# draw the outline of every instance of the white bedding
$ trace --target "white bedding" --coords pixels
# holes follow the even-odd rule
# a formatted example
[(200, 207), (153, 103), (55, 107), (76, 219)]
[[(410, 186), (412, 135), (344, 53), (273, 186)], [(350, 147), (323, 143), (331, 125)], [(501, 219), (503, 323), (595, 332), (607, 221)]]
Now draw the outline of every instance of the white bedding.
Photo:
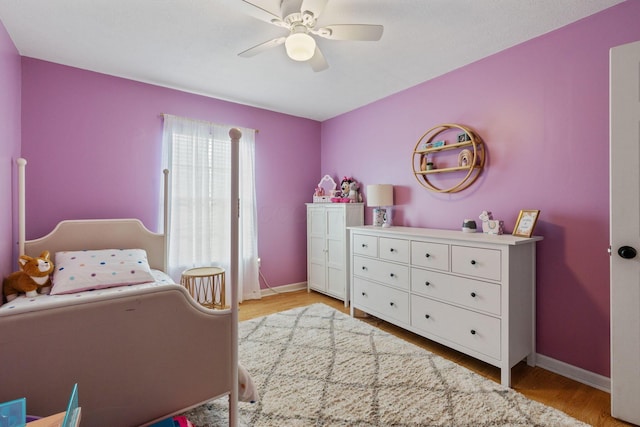
[(69, 294), (57, 295), (41, 295), (31, 298), (22, 295), (12, 301), (0, 306), (0, 317), (11, 315), (18, 313), (25, 313), (39, 310), (84, 303), (88, 301), (97, 301), (110, 299), (115, 296), (124, 294), (131, 295), (132, 293), (144, 291), (150, 288), (161, 286), (179, 286), (166, 274), (159, 270), (151, 270), (155, 282), (93, 290)]

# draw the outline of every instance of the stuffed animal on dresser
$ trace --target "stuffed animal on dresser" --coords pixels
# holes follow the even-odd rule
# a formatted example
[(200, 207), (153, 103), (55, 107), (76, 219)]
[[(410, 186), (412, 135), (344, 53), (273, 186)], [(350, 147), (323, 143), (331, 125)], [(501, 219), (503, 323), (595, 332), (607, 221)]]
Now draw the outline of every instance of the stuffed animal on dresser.
[(344, 176), (342, 180), (340, 185), (341, 195), (342, 198), (348, 198), (348, 195), (350, 191), (350, 185), (352, 181), (352, 179), (348, 177)]
[(359, 185), (356, 181), (351, 181), (349, 185), (349, 189), (348, 198), (350, 199), (350, 203), (355, 203), (362, 202), (362, 197), (360, 193), (359, 192)]
[(494, 220), (491, 211), (482, 211), (479, 217), (482, 222), (483, 233), (501, 235), (503, 234), (504, 221), (500, 220)]
[(14, 300), (20, 293), (24, 293), (28, 297), (36, 297), (38, 293), (45, 294), (49, 293), (51, 286), (51, 281), (50, 276), (54, 269), (54, 265), (50, 259), (50, 255), (48, 251), (43, 251), (39, 257), (32, 257), (25, 255), (19, 257), (18, 262), (20, 270), (12, 273), (3, 280), (3, 293), (6, 298), (7, 302)]

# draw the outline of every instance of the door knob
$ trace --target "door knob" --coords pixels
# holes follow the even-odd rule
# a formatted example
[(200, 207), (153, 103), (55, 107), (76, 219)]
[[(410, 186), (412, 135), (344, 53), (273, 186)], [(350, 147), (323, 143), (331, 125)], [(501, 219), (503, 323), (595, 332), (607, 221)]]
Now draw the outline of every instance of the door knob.
[(618, 249), (618, 253), (622, 258), (629, 259), (635, 258), (637, 254), (637, 252), (635, 248), (628, 246), (623, 246)]

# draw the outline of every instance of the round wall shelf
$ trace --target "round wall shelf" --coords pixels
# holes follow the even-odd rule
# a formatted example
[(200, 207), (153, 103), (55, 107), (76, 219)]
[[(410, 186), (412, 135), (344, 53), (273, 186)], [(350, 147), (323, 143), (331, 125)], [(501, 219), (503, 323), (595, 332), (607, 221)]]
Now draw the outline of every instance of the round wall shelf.
[[(441, 124), (430, 129), (421, 136), (414, 149), (412, 157), (412, 165), (414, 175), (420, 184), (430, 190), (441, 193), (451, 193), (458, 192), (467, 188), (476, 180), (484, 167), (485, 157), (485, 147), (483, 141), (473, 129), (457, 124)], [(440, 153), (458, 150), (457, 165), (439, 168), (435, 161)], [(446, 188), (440, 188), (433, 183), (435, 175), (449, 174), (462, 177), (455, 185)], [(445, 134), (450, 134), (457, 131), (457, 140), (452, 143), (447, 143), (442, 139)]]

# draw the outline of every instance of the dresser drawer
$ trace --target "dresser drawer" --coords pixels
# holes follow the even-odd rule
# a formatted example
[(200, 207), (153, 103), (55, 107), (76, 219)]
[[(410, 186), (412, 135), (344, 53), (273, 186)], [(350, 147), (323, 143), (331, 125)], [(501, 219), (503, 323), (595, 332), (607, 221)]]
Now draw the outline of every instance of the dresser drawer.
[(417, 266), (436, 269), (445, 271), (449, 271), (449, 245), (425, 242), (412, 241), (411, 244), (411, 264)]
[(500, 319), (470, 311), (432, 300), (414, 295), (411, 300), (411, 322), (412, 326), (426, 333), (435, 335), (498, 360), (501, 354), (500, 333), (501, 323)]
[(501, 286), (498, 284), (469, 279), (416, 268), (411, 268), (411, 290), (413, 293), (442, 300), (467, 307), (473, 309), (482, 311), (497, 315), (501, 315)]
[(501, 250), (487, 249), (452, 245), (451, 250), (451, 272), (498, 281), (501, 281)]
[(409, 267), (388, 262), (357, 256), (353, 256), (353, 275), (373, 280), (406, 290), (409, 290)]
[(373, 257), (378, 257), (378, 238), (374, 236), (355, 234), (353, 237), (353, 253)]
[(354, 278), (353, 283), (353, 299), (352, 303), (354, 307), (361, 308), (374, 314), (379, 314), (408, 325), (409, 321), (409, 294), (406, 292), (375, 283), (370, 282), (361, 278)]
[(379, 240), (379, 257), (382, 259), (404, 263), (409, 263), (410, 258), (409, 241), (405, 240), (388, 238), (381, 238)]

